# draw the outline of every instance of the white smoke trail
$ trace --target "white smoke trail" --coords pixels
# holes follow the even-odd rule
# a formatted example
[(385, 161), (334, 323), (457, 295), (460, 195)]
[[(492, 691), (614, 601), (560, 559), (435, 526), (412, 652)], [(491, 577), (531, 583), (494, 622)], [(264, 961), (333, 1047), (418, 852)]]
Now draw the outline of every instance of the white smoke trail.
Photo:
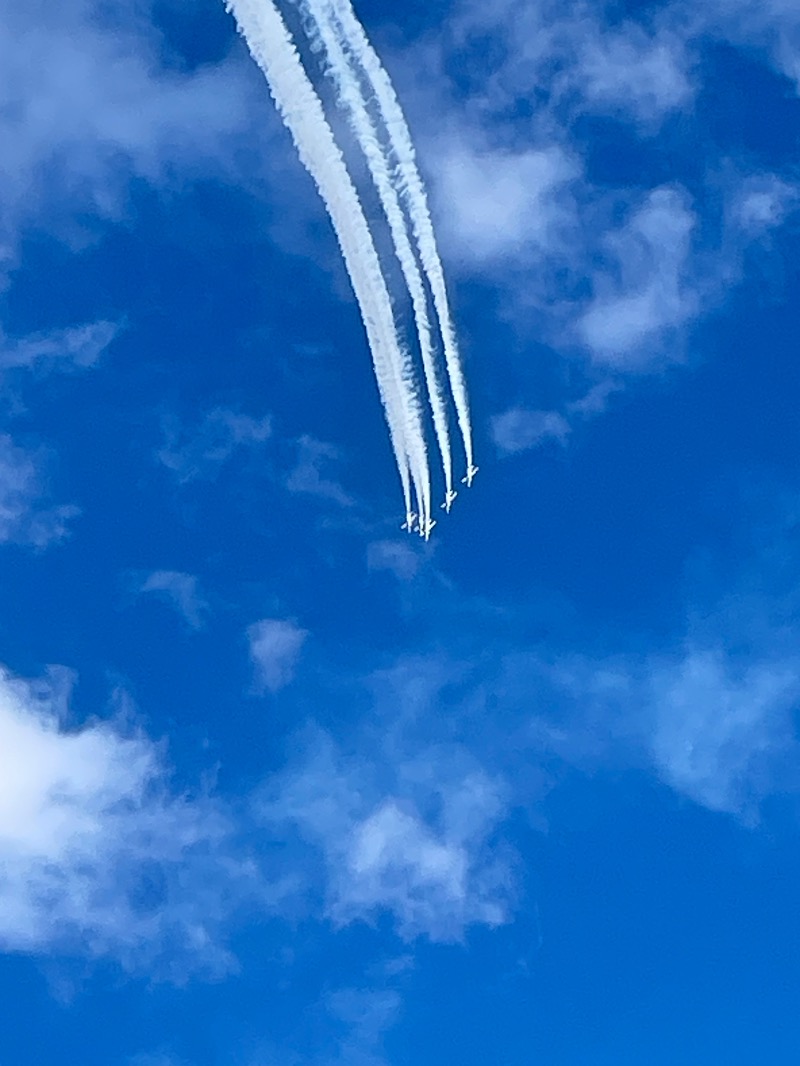
[[(395, 249), (412, 303), (422, 361), (436, 436), (441, 454), (447, 497), (452, 493), (452, 459), (445, 396), (436, 363), (424, 284), (410, 240), (399, 194), (394, 186), (386, 153), (368, 110), (368, 105), (357, 74), (344, 50), (340, 30), (330, 0), (300, 0), (301, 6), (310, 17), (304, 25), (311, 44), (322, 44), (328, 58), (328, 72), (336, 85), (339, 101), (347, 111), (352, 129), (364, 154), (384, 212), (388, 222)], [(413, 366), (406, 369), (407, 381), (413, 374)]]
[(455, 333), (449, 308), (443, 269), (439, 255), (423, 182), (417, 166), (415, 152), (406, 120), (391, 81), (355, 14), (350, 0), (325, 0), (334, 13), (349, 48), (371, 86), (395, 156), (399, 188), (407, 207), (423, 266), (430, 285), (442, 335), (446, 363), (465, 451), (468, 470), (473, 469), (473, 453), (471, 427), (466, 385)]
[(285, 22), (272, 0), (226, 0), (226, 8), (232, 13), (252, 55), (265, 76), (277, 108), (294, 141), (300, 159), (313, 178), (330, 217), (363, 317), (403, 489), (406, 511), (411, 512), (409, 471), (414, 484), (421, 526), (430, 518), (430, 480), (421, 421), (401, 377), (404, 359), (398, 343), (391, 303), (376, 250), (358, 196), (324, 113), (320, 99), (305, 72)]

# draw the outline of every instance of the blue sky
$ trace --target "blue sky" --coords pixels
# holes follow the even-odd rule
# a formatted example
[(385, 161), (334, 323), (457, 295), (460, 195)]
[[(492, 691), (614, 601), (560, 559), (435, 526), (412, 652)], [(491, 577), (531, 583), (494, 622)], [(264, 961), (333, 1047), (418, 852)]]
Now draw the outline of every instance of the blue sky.
[(490, 1066), (797, 1062), (800, 637), (798, 287), (800, 12), (787, 0), (601, 4), (487, 0), (398, 5), (362, 0), (357, 11), (397, 85), (426, 176), (467, 369), (480, 474), (427, 544), (401, 534), (398, 486), (362, 327), (329, 223), (229, 15), (213, 0), (0, 2), (0, 400), (0, 974), (1, 1066), (398, 1066), (448, 1062)]

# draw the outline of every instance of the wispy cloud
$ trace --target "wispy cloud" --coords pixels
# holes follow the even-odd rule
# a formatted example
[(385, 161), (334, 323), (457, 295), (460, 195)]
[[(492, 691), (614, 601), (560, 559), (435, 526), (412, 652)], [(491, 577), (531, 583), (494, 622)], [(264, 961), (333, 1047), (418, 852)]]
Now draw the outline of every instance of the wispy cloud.
[(791, 719), (800, 698), (800, 657), (741, 663), (718, 648), (690, 647), (679, 661), (656, 666), (648, 683), (653, 719), (653, 731), (650, 741), (653, 758), (663, 779), (674, 788), (707, 808), (754, 817), (761, 799), (774, 790), (782, 775), (781, 763), (795, 758), (798, 748)]
[(72, 505), (53, 506), (48, 499), (43, 474), (43, 453), (39, 451), (32, 452), (16, 445), (10, 436), (3, 433), (0, 437), (0, 544), (9, 542), (27, 545), (40, 549), (64, 539), (68, 534), (68, 524), (80, 511)]
[(401, 1007), (401, 999), (398, 993), (389, 989), (355, 988), (343, 988), (326, 994), (324, 1002), (329, 1015), (345, 1032), (338, 1038), (335, 1052), (326, 1058), (326, 1062), (343, 1066), (385, 1066), (386, 1060), (382, 1052), (383, 1036), (397, 1021)]
[(372, 542), (368, 545), (367, 554), (367, 566), (372, 571), (387, 571), (391, 573), (399, 580), (408, 581), (414, 578), (418, 572), (421, 564), (421, 558), (418, 552), (403, 540), (381, 540)]
[(651, 192), (644, 202), (620, 228), (607, 234), (604, 243), (610, 262), (608, 268), (595, 272), (592, 283), (593, 298), (578, 324), (578, 333), (596, 361), (617, 370), (628, 367), (641, 367), (660, 357), (664, 338), (682, 327), (697, 311), (699, 293), (690, 272), (691, 240), (695, 219), (684, 194), (675, 188), (661, 188)]
[(99, 320), (77, 326), (29, 335), (17, 340), (6, 340), (0, 347), (0, 369), (59, 370), (84, 369), (95, 365), (109, 346), (119, 334), (122, 327), (120, 323), (103, 320)]
[[(499, 310), (521, 339), (543, 341), (574, 359), (576, 350), (589, 357), (588, 382), (578, 383), (574, 361), (570, 387), (585, 388), (600, 371), (617, 376), (658, 371), (685, 358), (691, 331), (704, 315), (717, 311), (745, 275), (742, 264), (749, 242), (761, 240), (785, 220), (796, 199), (792, 180), (778, 175), (732, 174), (719, 143), (705, 136), (693, 102), (703, 82), (704, 48), (720, 38), (749, 45), (746, 27), (762, 26), (765, 39), (795, 40), (797, 17), (780, 2), (696, 5), (682, 0), (623, 19), (611, 4), (580, 2), (566, 9), (553, 1), (532, 5), (521, 0), (459, 0), (443, 34), (415, 45), (411, 59), (427, 73), (420, 86), (409, 84), (434, 185), (442, 232), (453, 265), (494, 288)], [(614, 152), (597, 153), (593, 124), (598, 117), (613, 121), (610, 135), (646, 154), (653, 134), (677, 111), (692, 134), (676, 142), (676, 152), (695, 153), (697, 142), (707, 144), (707, 191), (692, 183), (692, 198), (678, 183), (647, 188), (622, 170), (615, 181)], [(475, 48), (488, 58), (478, 66), (468, 60)], [(516, 394), (513, 407), (536, 409)], [(717, 176), (728, 168), (721, 189)]]
[(746, 175), (738, 185), (734, 185), (729, 198), (732, 221), (740, 226), (745, 233), (754, 237), (758, 237), (779, 227), (787, 217), (800, 203), (800, 187), (770, 173)]
[(196, 423), (186, 425), (173, 416), (164, 417), (162, 426), (165, 442), (157, 454), (158, 459), (183, 484), (198, 480), (213, 480), (239, 449), (258, 448), (264, 445), (272, 436), (272, 426), (270, 417), (256, 418), (231, 409), (219, 407), (209, 412)]
[(490, 109), (503, 112), (516, 100), (535, 98), (547, 85), (547, 108), (558, 109), (567, 120), (587, 111), (613, 115), (638, 124), (646, 131), (652, 130), (665, 116), (688, 105), (693, 98), (692, 57), (685, 34), (666, 17), (615, 20), (612, 26), (606, 18), (610, 4), (577, 2), (567, 9), (553, 0), (531, 6), (523, 0), (492, 0), (486, 3), (463, 0), (456, 7), (450, 26), (453, 43), (460, 49), (489, 35), (503, 47), (483, 89)]
[(687, 22), (690, 30), (705, 32), (749, 50), (759, 49), (775, 67), (793, 83), (796, 91), (800, 92), (800, 14), (791, 0), (711, 0), (709, 4), (689, 3), (680, 6), (687, 9), (689, 16)]
[(331, 445), (303, 435), (297, 442), (297, 457), (294, 465), (288, 475), (286, 483), (288, 490), (293, 493), (313, 496), (336, 503), (343, 507), (353, 506), (353, 501), (338, 482), (327, 474), (327, 471), (339, 457), (339, 451)]
[(287, 619), (263, 619), (251, 625), (247, 632), (250, 649), (250, 655), (255, 668), (255, 682), (257, 691), (274, 693), (287, 686), (292, 680), (304, 644), (309, 633)]
[(0, 16), (0, 135), (7, 148), (0, 180), (0, 248), (9, 267), (14, 265), (19, 237), (28, 227), (44, 227), (67, 240), (82, 239), (82, 229), (74, 220), (76, 214), (115, 219), (125, 210), (128, 180), (132, 175), (160, 185), (173, 179), (176, 171), (191, 176), (199, 168), (221, 170), (232, 138), (241, 135), (250, 114), (247, 81), (238, 62), (199, 66), (194, 72), (162, 69), (158, 61), (159, 42), (146, 21), (122, 14), (111, 28), (98, 17), (100, 4), (87, 0), (67, 0), (56, 7), (38, 2), (22, 7), (5, 6)]
[(321, 856), (326, 913), (336, 926), (357, 921), (377, 921), (382, 913), (391, 913), (399, 933), (408, 939), (423, 935), (435, 941), (458, 940), (473, 923), (495, 927), (507, 921), (513, 884), (504, 857), (488, 843), (506, 808), (503, 783), (488, 776), (469, 754), (458, 748), (428, 749), (397, 759), (360, 750), (358, 759), (345, 755), (326, 736), (319, 736), (306, 760), (269, 784), (261, 810), (262, 817), (275, 827), (294, 828), (301, 838), (313, 844)]
[(549, 439), (565, 445), (571, 431), (569, 423), (565, 417), (558, 412), (530, 410), (516, 407), (494, 417), (491, 422), (491, 434), (495, 444), (502, 454), (509, 455), (527, 450)]
[(468, 265), (484, 265), (499, 259), (531, 257), (561, 246), (565, 231), (571, 226), (574, 204), (570, 186), (580, 174), (580, 166), (561, 146), (553, 145), (518, 150), (478, 147), (481, 136), (480, 129), (474, 129), (462, 140), (446, 145), (437, 144), (437, 199), (440, 205), (445, 239), (452, 254)]
[(200, 593), (197, 576), (175, 571), (155, 571), (148, 576), (140, 586), (139, 592), (159, 594), (174, 606), (190, 628), (195, 630), (202, 628), (209, 606)]
[[(574, 24), (576, 61), (569, 84), (570, 88), (583, 96), (583, 105), (588, 110), (630, 118), (647, 130), (657, 126), (665, 116), (690, 105), (695, 91), (690, 70), (691, 62), (686, 44), (679, 34), (658, 27), (649, 31), (634, 23), (623, 23), (622, 28), (604, 32), (601, 23), (584, 18)], [(586, 34), (587, 20), (592, 29)]]

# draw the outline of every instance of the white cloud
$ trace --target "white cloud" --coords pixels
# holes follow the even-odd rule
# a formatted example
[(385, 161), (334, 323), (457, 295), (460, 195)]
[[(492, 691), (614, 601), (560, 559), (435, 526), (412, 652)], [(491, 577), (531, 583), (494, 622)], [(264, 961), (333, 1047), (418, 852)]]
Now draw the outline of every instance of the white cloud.
[(94, 366), (119, 333), (121, 328), (119, 323), (101, 320), (78, 326), (29, 335), (15, 341), (8, 340), (0, 346), (0, 368), (7, 370), (24, 368), (29, 369), (81, 369)]
[(784, 181), (776, 175), (768, 173), (748, 175), (734, 188), (731, 198), (730, 212), (734, 221), (751, 237), (758, 237), (780, 226), (788, 215), (800, 201), (800, 189)]
[[(703, 73), (703, 49), (716, 35), (748, 43), (744, 28), (760, 18), (773, 36), (800, 41), (796, 5), (786, 2), (674, 3), (622, 21), (613, 5), (578, 1), (567, 8), (553, 0), (532, 4), (522, 0), (460, 0), (436, 42), (428, 38), (414, 50), (413, 60), (425, 70), (424, 90), (408, 84), (419, 127), (432, 131), (420, 144), (431, 174), (442, 235), (452, 262), (496, 287), (496, 313), (511, 320), (520, 340), (543, 339), (562, 351), (579, 344), (599, 368), (624, 373), (652, 370), (683, 359), (689, 331), (700, 316), (718, 307), (741, 278), (746, 243), (783, 222), (795, 201), (790, 183), (772, 175), (747, 178), (729, 211), (730, 188), (697, 195), (697, 210), (681, 187), (613, 188), (613, 173), (595, 186), (592, 173), (599, 156), (585, 146), (595, 132), (582, 116), (605, 116), (634, 125), (639, 136), (651, 136), (671, 113), (682, 110), (699, 135), (692, 104)], [(707, 172), (719, 170), (718, 146), (708, 145)], [(477, 53), (483, 57), (479, 74), (472, 60)]]
[(595, 272), (592, 283), (594, 294), (589, 306), (577, 325), (578, 334), (597, 362), (615, 369), (638, 369), (661, 357), (663, 339), (685, 325), (698, 310), (698, 293), (692, 277), (691, 242), (695, 219), (681, 191), (665, 187), (650, 192), (645, 201), (619, 229), (608, 233), (604, 242), (610, 261), (608, 268)]
[(661, 776), (672, 787), (712, 810), (749, 814), (759, 799), (772, 790), (771, 772), (788, 751), (797, 751), (791, 719), (800, 699), (800, 660), (782, 660), (740, 665), (719, 650), (691, 649), (677, 662), (656, 668), (648, 682), (654, 719), (650, 747)]
[(9, 542), (18, 543), (41, 549), (66, 537), (68, 532), (68, 522), (78, 514), (78, 509), (71, 505), (52, 506), (47, 499), (43, 482), (41, 453), (28, 451), (17, 446), (8, 434), (0, 434), (0, 544)]
[(757, 49), (767, 56), (776, 69), (794, 82), (796, 91), (800, 91), (800, 12), (794, 0), (710, 0), (706, 3), (688, 3), (690, 29), (713, 34), (749, 51)]
[(554, 439), (560, 444), (565, 444), (571, 431), (569, 424), (562, 414), (554, 411), (529, 410), (517, 407), (491, 418), (491, 433), (495, 444), (500, 452), (507, 455), (518, 453), (532, 448), (548, 439)]
[(114, 20), (102, 19), (101, 5), (93, 0), (68, 0), (56, 5), (35, 0), (23, 6), (5, 4), (0, 12), (0, 138), (5, 147), (0, 176), (0, 242), (7, 263), (12, 266), (20, 234), (27, 226), (41, 226), (72, 241), (85, 239), (75, 218), (77, 211), (115, 219), (125, 205), (128, 178), (133, 175), (158, 184), (170, 180), (176, 171), (191, 177), (199, 167), (218, 170), (225, 166), (232, 139), (246, 128), (249, 90), (243, 64), (232, 61), (188, 71), (160, 69), (158, 54), (162, 43), (145, 20), (135, 18), (132, 10), (117, 9)]
[(520, 151), (480, 149), (474, 146), (481, 135), (477, 129), (469, 139), (437, 146), (436, 194), (448, 248), (464, 262), (473, 263), (547, 250), (560, 239), (560, 232), (571, 220), (572, 202), (568, 187), (579, 174), (578, 165), (558, 145)]
[(260, 692), (267, 691), (274, 693), (285, 687), (292, 681), (302, 648), (309, 633), (288, 620), (276, 619), (265, 619), (255, 623), (249, 627), (247, 632), (250, 646), (250, 654), (256, 670), (256, 686)]
[(333, 1056), (326, 1056), (326, 1061), (344, 1066), (385, 1066), (386, 1061), (382, 1053), (383, 1036), (396, 1022), (400, 1013), (401, 1001), (399, 994), (389, 989), (342, 988), (330, 993), (325, 998), (325, 1005), (330, 1016), (345, 1027), (345, 1034), (338, 1039), (336, 1051)]
[(163, 419), (164, 446), (156, 453), (159, 460), (182, 484), (201, 479), (214, 479), (238, 449), (259, 448), (270, 439), (272, 432), (271, 419), (267, 417), (258, 419), (234, 410), (220, 407), (208, 412), (196, 425), (185, 425), (172, 416)]
[[(587, 111), (626, 119), (652, 130), (667, 114), (690, 104), (694, 89), (690, 74), (691, 63), (685, 35), (674, 29), (667, 18), (658, 18), (648, 24), (628, 21), (609, 23), (605, 4), (581, 2), (571, 4), (568, 9), (554, 0), (531, 4), (523, 0), (493, 0), (483, 3), (465, 0), (457, 6), (450, 28), (456, 48), (490, 37), (501, 46), (494, 52), (487, 77), (482, 75), (484, 99), (491, 111), (506, 114), (513, 103), (536, 102), (541, 110), (560, 109), (567, 120)], [(542, 98), (542, 88), (547, 88), (547, 101)]]
[(621, 30), (602, 32), (600, 25), (595, 25), (593, 34), (582, 42), (577, 34), (577, 62), (571, 77), (572, 87), (584, 96), (586, 109), (620, 115), (628, 114), (636, 121), (647, 126), (657, 124), (669, 112), (681, 109), (690, 103), (694, 94), (694, 88), (689, 77), (686, 44), (678, 35), (666, 32), (651, 36), (639, 26), (628, 23)]
[(219, 973), (233, 964), (224, 944), (224, 931), (245, 899), (266, 903), (270, 893), (255, 864), (236, 853), (234, 827), (222, 806), (203, 794), (193, 798), (172, 792), (161, 748), (141, 734), (124, 730), (117, 721), (93, 721), (79, 726), (67, 720), (69, 677), (57, 671), (49, 683), (27, 683), (2, 672), (0, 676), (0, 946), (4, 951), (44, 953), (64, 951), (92, 957), (111, 956), (127, 967), (145, 966), (151, 972), (179, 981), (191, 969)]
[(185, 573), (172, 571), (156, 571), (149, 575), (140, 587), (140, 592), (161, 594), (171, 602), (192, 629), (201, 629), (204, 623), (204, 617), (208, 610), (208, 604), (199, 593), (197, 577)]
[(289, 491), (296, 494), (309, 495), (334, 502), (343, 507), (350, 507), (354, 503), (339, 483), (325, 474), (326, 468), (339, 458), (339, 451), (333, 446), (305, 435), (297, 441), (297, 459), (287, 478), (286, 485)]
[(408, 939), (423, 935), (435, 941), (459, 940), (470, 924), (497, 926), (507, 921), (512, 883), (505, 859), (490, 840), (505, 811), (503, 784), (489, 777), (462, 748), (428, 749), (413, 757), (348, 757), (324, 737), (305, 763), (272, 782), (261, 815), (276, 827), (293, 825), (300, 837), (316, 847), (323, 860), (326, 913), (335, 925), (377, 920), (383, 912), (391, 914), (400, 935)]
[(397, 540), (383, 540), (369, 543), (367, 550), (367, 566), (372, 571), (387, 571), (391, 573), (399, 580), (408, 581), (414, 578), (419, 570), (421, 560), (419, 554), (403, 541)]
[(788, 768), (796, 763), (800, 749), (792, 720), (800, 699), (800, 657), (775, 651), (734, 653), (709, 639), (692, 638), (676, 653), (627, 654), (601, 660), (569, 655), (547, 662), (533, 658), (523, 670), (530, 686), (533, 676), (554, 688), (548, 699), (560, 710), (551, 721), (546, 715), (536, 717), (533, 733), (538, 742), (567, 761), (586, 766), (630, 760), (653, 769), (666, 785), (699, 805), (753, 822), (763, 799), (786, 789), (797, 790), (798, 776)]

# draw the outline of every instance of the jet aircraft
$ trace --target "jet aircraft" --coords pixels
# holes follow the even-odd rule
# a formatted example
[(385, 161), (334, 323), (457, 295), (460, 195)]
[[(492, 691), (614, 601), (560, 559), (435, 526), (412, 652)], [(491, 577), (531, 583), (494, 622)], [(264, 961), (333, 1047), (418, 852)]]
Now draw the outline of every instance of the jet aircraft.
[(429, 517), (424, 520), (424, 523), (420, 523), (419, 530), (420, 536), (424, 538), (427, 542), (429, 539), (432, 531), (437, 522)]
[(472, 465), (467, 468), (466, 476), (462, 480), (463, 484), (467, 485), (467, 487), (471, 487), (472, 481), (479, 468), (476, 466)]
[(443, 508), (448, 514), (457, 495), (457, 491), (451, 490), (446, 493), (445, 501), (441, 506), (442, 510)]

